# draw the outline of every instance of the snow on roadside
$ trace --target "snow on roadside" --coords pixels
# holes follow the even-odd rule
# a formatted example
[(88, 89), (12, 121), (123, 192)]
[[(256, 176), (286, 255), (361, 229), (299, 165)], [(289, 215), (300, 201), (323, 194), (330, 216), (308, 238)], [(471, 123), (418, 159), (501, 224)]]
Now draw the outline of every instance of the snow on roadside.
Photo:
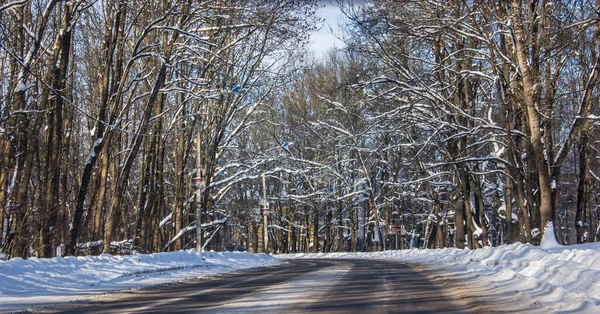
[(15, 258), (5, 261), (0, 261), (0, 310), (19, 308), (24, 306), (72, 300), (87, 295), (111, 292), (142, 287), (157, 284), (256, 267), (275, 265), (281, 263), (268, 255), (236, 252), (226, 253), (206, 252), (204, 261), (201, 254), (196, 254), (195, 250), (150, 254), (138, 254), (123, 256), (104, 255), (42, 259), (36, 258), (27, 259)]
[(566, 313), (600, 313), (600, 270), (600, 243), (595, 243), (569, 246), (551, 245), (546, 248), (538, 247), (528, 244), (517, 243), (498, 247), (489, 247), (470, 251), (453, 248), (430, 250), (421, 250), (389, 251), (373, 253), (358, 253), (298, 254), (278, 255), (277, 258), (367, 258), (397, 260), (424, 265), (445, 280), (463, 280), (462, 284), (468, 286), (472, 291), (479, 292), (483, 302), (494, 303), (501, 312), (513, 308), (520, 312), (531, 309), (535, 313), (553, 312)]

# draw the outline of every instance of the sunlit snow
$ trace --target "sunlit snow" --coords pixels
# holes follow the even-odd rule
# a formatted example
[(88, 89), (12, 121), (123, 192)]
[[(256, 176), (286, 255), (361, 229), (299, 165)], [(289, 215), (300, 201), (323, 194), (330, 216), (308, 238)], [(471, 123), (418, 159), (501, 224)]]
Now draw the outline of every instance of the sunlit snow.
[(243, 269), (280, 264), (280, 262), (268, 255), (237, 252), (227, 252), (223, 253), (207, 252), (203, 255), (195, 253), (195, 250), (152, 254), (138, 254), (123, 256), (107, 255), (41, 259), (33, 258), (26, 260), (19, 258), (13, 258), (7, 261), (0, 261), (0, 310), (22, 309), (32, 306), (46, 305), (50, 303), (71, 301), (95, 294), (112, 292), (143, 287), (163, 283), (218, 274)]
[(600, 313), (600, 284), (597, 280), (600, 276), (600, 243), (565, 246), (547, 242), (550, 248), (545, 249), (541, 247), (519, 243), (497, 247), (488, 247), (471, 251), (452, 248), (429, 250), (420, 250), (388, 251), (372, 253), (356, 253), (300, 254), (278, 255), (279, 258), (363, 258), (393, 260), (423, 265), (432, 271), (441, 282), (453, 281), (466, 287), (467, 291), (458, 291), (448, 288), (448, 293), (460, 297), (472, 298), (486, 309), (506, 313), (522, 312), (527, 309), (526, 313), (545, 313), (549, 312), (572, 313)]
[[(421, 265), (430, 270), (440, 282), (450, 281), (463, 285), (467, 290), (447, 289), (447, 293), (456, 297), (467, 296), (494, 310), (521, 312), (524, 308), (531, 309), (531, 313), (557, 312), (600, 313), (600, 285), (595, 278), (600, 278), (600, 243), (564, 246), (551, 241), (552, 229), (546, 229), (546, 237), (542, 247), (519, 243), (469, 251), (453, 248), (430, 250), (418, 250), (390, 251), (370, 253), (326, 253), (266, 255), (262, 254), (206, 252), (205, 260), (193, 250), (168, 253), (115, 256), (109, 255), (25, 260), (18, 258), (0, 262), (0, 310), (20, 309), (55, 302), (62, 302), (84, 298), (90, 295), (142, 287), (155, 284), (205, 276), (246, 268), (280, 264), (278, 259), (289, 258), (301, 259), (312, 258), (356, 258), (393, 260)], [(253, 298), (243, 302), (255, 302)]]

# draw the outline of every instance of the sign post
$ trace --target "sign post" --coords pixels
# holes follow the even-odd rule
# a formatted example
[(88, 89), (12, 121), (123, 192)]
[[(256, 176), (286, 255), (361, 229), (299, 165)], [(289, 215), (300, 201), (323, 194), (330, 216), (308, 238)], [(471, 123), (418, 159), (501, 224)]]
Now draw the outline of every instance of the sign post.
[(398, 236), (399, 234), (404, 235), (406, 234), (406, 232), (403, 225), (390, 225), (389, 228), (389, 234), (394, 234), (395, 236), (395, 245), (397, 251), (398, 249)]
[(262, 174), (263, 194), (263, 207), (261, 211), (263, 215), (263, 248), (265, 253), (269, 253), (268, 246), (268, 215), (270, 211), (269, 210), (267, 201), (266, 184), (266, 177), (264, 173)]
[(196, 225), (196, 252), (201, 253), (203, 248), (202, 237), (201, 219), (202, 215), (202, 208), (201, 204), (202, 200), (202, 194), (206, 184), (205, 178), (206, 174), (202, 169), (202, 150), (203, 128), (202, 123), (206, 116), (207, 105), (202, 107), (200, 114), (196, 116), (198, 126), (198, 130), (196, 136), (196, 172), (195, 176), (192, 180), (192, 188), (195, 189), (195, 203), (196, 207), (195, 211)]

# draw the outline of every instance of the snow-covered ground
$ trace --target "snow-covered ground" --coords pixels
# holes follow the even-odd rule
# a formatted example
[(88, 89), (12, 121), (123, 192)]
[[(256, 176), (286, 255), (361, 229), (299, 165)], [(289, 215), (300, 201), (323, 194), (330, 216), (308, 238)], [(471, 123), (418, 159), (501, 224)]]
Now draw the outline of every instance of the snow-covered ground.
[(510, 313), (600, 313), (600, 243), (566, 246), (559, 245), (556, 241), (544, 239), (540, 247), (519, 243), (497, 247), (490, 247), (471, 251), (452, 248), (433, 250), (412, 250), (369, 253), (292, 254), (276, 256), (280, 258), (363, 258), (397, 260), (422, 265), (431, 270), (432, 277), (445, 284), (447, 293), (458, 298), (474, 298), (473, 305), (476, 311), (494, 311)]
[(207, 252), (204, 259), (193, 251), (186, 251), (145, 255), (113, 256), (109, 255), (44, 259), (33, 258), (26, 260), (16, 258), (6, 261), (0, 261), (0, 312), (8, 310), (85, 298), (96, 294), (130, 289), (162, 283), (217, 274), (242, 269), (279, 264), (281, 258), (356, 258), (396, 260), (413, 263), (427, 272), (445, 287), (445, 293), (461, 299), (469, 299), (475, 310), (521, 313), (600, 313), (600, 243), (569, 246), (560, 246), (554, 241), (544, 239), (540, 247), (520, 243), (470, 251), (457, 249), (391, 251), (368, 253), (293, 254), (272, 256), (261, 254)]
[(218, 274), (243, 269), (280, 264), (278, 260), (264, 254), (206, 252), (204, 258), (194, 250), (152, 254), (137, 254), (125, 256), (115, 256), (109, 255), (44, 259), (32, 258), (26, 260), (15, 258), (5, 261), (0, 261), (0, 312), (13, 310), (59, 302), (66, 302), (84, 298), (91, 295), (138, 288), (163, 283)]

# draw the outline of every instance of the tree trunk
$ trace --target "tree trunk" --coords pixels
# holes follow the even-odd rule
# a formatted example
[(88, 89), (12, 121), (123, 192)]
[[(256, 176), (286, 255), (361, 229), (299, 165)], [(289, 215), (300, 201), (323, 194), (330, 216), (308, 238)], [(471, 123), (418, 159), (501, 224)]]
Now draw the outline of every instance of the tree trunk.
[(12, 116), (7, 122), (7, 129), (14, 130), (14, 135), (7, 142), (8, 149), (7, 153), (11, 159), (9, 164), (3, 166), (13, 165), (13, 178), (10, 184), (11, 194), (3, 196), (7, 198), (7, 211), (12, 223), (11, 227), (13, 234), (6, 238), (7, 251), (11, 257), (19, 257), (26, 258), (28, 254), (29, 238), (28, 225), (25, 219), (29, 216), (28, 193), (29, 181), (32, 173), (33, 155), (34, 149), (38, 149), (37, 136), (32, 136), (39, 128), (38, 124), (41, 124), (41, 118), (31, 119), (30, 114), (26, 112), (19, 112), (27, 109), (27, 94), (28, 79), (31, 74), (31, 66), (39, 57), (38, 53), (41, 47), (50, 16), (57, 2), (54, 0), (47, 3), (43, 14), (40, 18), (40, 23), (36, 25), (34, 42), (25, 56), (25, 45), (28, 40), (25, 34), (25, 24), (30, 17), (25, 5), (15, 9), (15, 15), (18, 23), (15, 34), (17, 41), (15, 52), (20, 61), (11, 64), (14, 70), (15, 83), (8, 85), (13, 88), (12, 103)]
[(432, 188), (433, 197), (434, 205), (434, 211), (436, 227), (436, 237), (435, 246), (438, 248), (445, 248), (444, 241), (445, 243), (443, 225), (443, 219), (441, 215), (441, 206), (438, 191), (434, 188)]
[[(531, 144), (528, 142), (526, 145), (527, 156), (526, 157), (527, 161), (525, 187), (526, 195), (526, 202), (528, 206), (529, 212), (531, 215), (531, 225), (538, 230), (541, 230), (540, 218), (539, 205), (538, 207), (539, 202), (536, 198), (534, 194), (536, 187), (536, 183), (537, 179), (536, 172), (534, 172), (535, 164), (535, 158), (532, 153)], [(540, 242), (541, 238), (540, 234), (538, 234), (535, 239), (532, 237), (533, 244)], [(526, 212), (523, 212), (522, 215), (526, 215)]]
[(589, 127), (584, 127), (578, 148), (579, 154), (579, 175), (577, 189), (577, 203), (575, 225), (577, 239), (575, 243), (581, 243), (588, 242), (593, 238), (592, 233), (595, 234), (595, 230), (590, 230), (586, 218), (589, 199), (589, 180), (590, 174), (589, 161), (587, 149), (589, 140), (588, 131)]
[[(577, 119), (572, 128), (571, 133), (578, 134), (580, 138), (579, 147), (579, 174), (577, 190), (577, 211), (575, 220), (577, 236), (577, 243), (585, 242), (581, 239), (587, 230), (588, 233), (586, 241), (591, 242), (595, 240), (596, 230), (594, 224), (595, 217), (594, 216), (592, 206), (589, 206), (590, 186), (590, 162), (588, 154), (588, 150), (590, 133), (590, 123), (589, 119)], [(600, 55), (596, 49), (592, 49), (597, 55), (596, 62), (588, 81), (582, 99), (578, 116), (583, 117), (589, 116), (593, 104), (592, 99), (593, 91), (596, 87), (596, 83), (600, 75)], [(596, 45), (600, 46), (600, 21), (596, 21), (594, 29), (594, 36), (596, 40)], [(596, 8), (600, 8), (600, 0), (596, 0)], [(586, 214), (589, 210), (588, 218), (589, 222), (586, 227)], [(569, 134), (569, 138), (567, 141), (571, 140), (573, 134)], [(567, 142), (564, 147), (569, 147)], [(559, 159), (559, 164), (563, 161)]]
[[(32, 128), (29, 127), (29, 117), (24, 113), (18, 115), (17, 122), (17, 136), (16, 134), (18, 156), (15, 178), (15, 183), (16, 193), (11, 201), (12, 229), (15, 233), (12, 241), (9, 246), (9, 255), (12, 257), (18, 257), (27, 258), (29, 254), (29, 246), (30, 236), (28, 230), (28, 220), (30, 215), (28, 202), (29, 198), (29, 183), (32, 173), (33, 168), (34, 150), (37, 145), (37, 138), (33, 137), (30, 144), (27, 135), (40, 129), (42, 118), (40, 117), (34, 119), (34, 124)], [(20, 103), (25, 104), (25, 91), (17, 93), (17, 108), (22, 108)]]
[(319, 250), (320, 243), (319, 234), (319, 205), (315, 205), (314, 207), (313, 205), (313, 211), (312, 219), (313, 217), (312, 225), (313, 229), (312, 231), (313, 241), (312, 239), (313, 245), (313, 252), (318, 254)]
[(464, 203), (459, 194), (455, 202), (454, 208), (455, 210), (454, 225), (455, 223), (455, 247), (460, 249), (464, 249), (466, 240), (464, 225)]
[(49, 120), (49, 124), (46, 158), (47, 163), (46, 190), (46, 202), (45, 209), (47, 213), (47, 218), (42, 225), (41, 235), (42, 249), (40, 249), (41, 257), (52, 257), (56, 243), (58, 216), (60, 201), (59, 197), (60, 193), (60, 188), (61, 162), (60, 164), (63, 139), (63, 100), (66, 96), (65, 91), (69, 61), (71, 44), (73, 3), (69, 3), (63, 10), (64, 14), (62, 25), (61, 35), (57, 40), (56, 46), (59, 50), (58, 59), (59, 65), (53, 69), (52, 87), (52, 91), (54, 98), (54, 107)]
[(345, 246), (345, 239), (344, 235), (345, 231), (345, 223), (343, 219), (343, 205), (340, 201), (337, 205), (337, 222), (338, 220), (337, 233), (338, 238), (337, 251), (340, 252), (344, 252), (346, 251)]
[(504, 233), (504, 243), (509, 244), (513, 243), (512, 232), (513, 234), (512, 214), (513, 208), (512, 210), (513, 190), (512, 177), (508, 173), (505, 177), (504, 201), (505, 205), (505, 217), (504, 226), (505, 224)]
[[(5, 227), (6, 210), (7, 193), (9, 185), (9, 166), (12, 162), (12, 146), (9, 141), (4, 142), (4, 137), (0, 141), (0, 146), (3, 152), (0, 152), (0, 157), (2, 161), (0, 165), (0, 248), (3, 248), (6, 240), (6, 236), (8, 231)], [(9, 225), (6, 223), (6, 227)]]
[(117, 181), (117, 185), (111, 203), (111, 209), (109, 213), (105, 230), (104, 243), (104, 252), (109, 253), (111, 241), (114, 239), (113, 234), (117, 225), (117, 220), (120, 216), (121, 204), (134, 160), (137, 156), (138, 152), (148, 130), (148, 124), (155, 104), (159, 97), (159, 92), (165, 82), (167, 74), (167, 68), (164, 63), (160, 69), (152, 91), (148, 99), (142, 121), (123, 167)]
[[(74, 255), (76, 252), (75, 246), (79, 238), (79, 234), (83, 215), (85, 202), (96, 161), (101, 151), (103, 151), (105, 145), (109, 146), (112, 135), (112, 130), (106, 130), (106, 126), (114, 123), (116, 116), (113, 112), (108, 117), (109, 92), (116, 92), (118, 81), (122, 76), (122, 69), (124, 44), (118, 45), (117, 42), (124, 29), (124, 20), (126, 13), (126, 4), (120, 3), (119, 9), (114, 18), (114, 23), (109, 27), (105, 27), (103, 48), (105, 64), (102, 75), (99, 80), (100, 106), (98, 117), (95, 127), (96, 132), (95, 137), (95, 141), (90, 152), (87, 156), (81, 176), (79, 188), (73, 216), (67, 240), (66, 251), (66, 255)], [(104, 195), (99, 195), (98, 200), (93, 210), (94, 214), (94, 224), (93, 233), (94, 237), (99, 237), (101, 229), (97, 224), (103, 220)], [(113, 84), (113, 90), (111, 90), (110, 81), (113, 59), (117, 46), (120, 48), (117, 52), (116, 78)], [(100, 169), (108, 169), (109, 153), (103, 154), (103, 163)], [(118, 95), (114, 101), (113, 111), (118, 108), (121, 99)], [(104, 177), (100, 178), (101, 181), (100, 188), (105, 188), (106, 183), (102, 184), (102, 180), (106, 180), (108, 173), (103, 173)], [(106, 147), (106, 152), (110, 149)]]
[[(183, 132), (183, 134), (178, 135), (179, 137), (174, 155), (175, 165), (175, 192), (173, 198), (174, 202), (173, 207), (173, 214), (172, 218), (174, 222), (174, 235), (179, 234), (184, 224), (183, 217), (188, 200), (186, 193), (185, 171), (188, 158), (191, 154), (192, 132)], [(175, 245), (174, 247), (176, 251), (183, 249), (183, 240), (181, 236), (175, 241)], [(242, 204), (246, 204), (245, 195), (242, 199)], [(181, 116), (183, 119), (185, 112), (181, 109)], [(185, 124), (182, 122), (180, 128), (185, 129)]]
[(253, 219), (251, 223), (252, 235), (251, 239), (252, 245), (253, 253), (258, 253), (259, 242), (258, 239), (258, 230), (256, 222)]
[(473, 210), (471, 201), (470, 197), (471, 191), (469, 176), (466, 169), (462, 168), (458, 169), (459, 174), (460, 184), (464, 210), (467, 229), (466, 238), (469, 249), (474, 249), (478, 246), (477, 243), (477, 239), (474, 235), (476, 228), (473, 215)]
[(92, 208), (93, 226), (91, 241), (97, 241), (103, 236), (104, 212), (106, 201), (106, 195), (108, 187), (108, 179), (109, 175), (111, 154), (110, 151), (113, 134), (111, 133), (107, 135), (106, 142), (103, 147), (100, 159), (99, 176), (99, 181), (96, 200)]
[(350, 216), (350, 226), (351, 246), (351, 252), (357, 252), (357, 239), (356, 235), (357, 223), (357, 219), (356, 215), (357, 215), (356, 211), (351, 205), (349, 214)]
[(535, 88), (535, 78), (529, 63), (528, 45), (525, 41), (527, 37), (521, 9), (521, 0), (512, 0), (512, 15), (514, 23), (513, 29), (515, 34), (516, 55), (521, 76), (525, 104), (529, 128), (530, 138), (535, 158), (535, 165), (537, 170), (540, 195), (540, 231), (543, 237), (544, 227), (549, 223), (554, 222), (554, 210), (552, 202), (552, 196), (551, 181), (548, 164), (546, 159), (544, 143), (542, 141), (543, 134), (540, 130), (540, 126), (541, 115), (538, 111), (538, 101)]
[(388, 195), (388, 199), (386, 200), (385, 209), (385, 226), (384, 230), (385, 234), (385, 249), (387, 250), (391, 250), (391, 236), (389, 232), (391, 225), (391, 207), (389, 199), (390, 195)]
[(151, 229), (149, 229), (150, 225), (146, 212), (151, 206), (151, 202), (147, 196), (155, 193), (153, 186), (150, 181), (152, 174), (151, 165), (152, 167), (152, 157), (154, 154), (154, 148), (155, 141), (152, 140), (149, 148), (146, 148), (141, 168), (139, 194), (138, 198), (136, 223), (135, 232), (133, 238), (133, 248), (142, 252), (148, 252), (149, 236)]
[(333, 212), (330, 210), (328, 210), (326, 221), (326, 245), (325, 243), (323, 252), (331, 252), (331, 250), (333, 243), (333, 233), (331, 229), (333, 217)]

